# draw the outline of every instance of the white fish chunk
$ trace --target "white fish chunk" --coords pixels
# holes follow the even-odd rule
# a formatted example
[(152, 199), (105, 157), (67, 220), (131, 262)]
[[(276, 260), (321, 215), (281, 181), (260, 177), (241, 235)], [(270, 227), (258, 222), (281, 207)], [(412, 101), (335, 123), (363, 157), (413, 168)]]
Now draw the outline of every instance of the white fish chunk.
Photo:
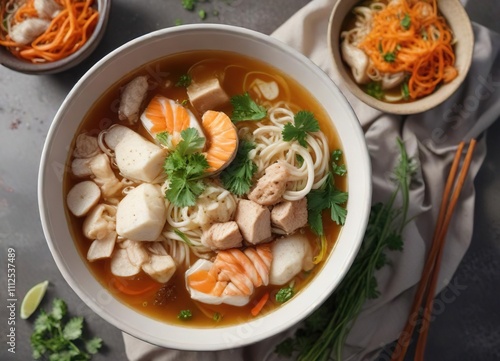
[(116, 232), (109, 232), (106, 236), (101, 239), (97, 239), (93, 241), (87, 253), (87, 259), (91, 262), (101, 259), (108, 258), (112, 255), (116, 241)]
[(303, 270), (307, 271), (313, 268), (312, 257), (312, 251), (307, 237), (302, 235), (292, 235), (274, 241), (271, 246), (271, 250), (273, 257), (270, 272), (270, 284), (277, 285), (282, 285), (292, 280), (297, 274)]
[(133, 264), (129, 259), (127, 253), (128, 252), (124, 249), (119, 248), (115, 250), (111, 259), (111, 264), (110, 266), (112, 274), (119, 277), (130, 277), (136, 275), (140, 272), (141, 268)]
[(147, 76), (138, 76), (124, 86), (121, 92), (120, 103), (118, 112), (119, 120), (128, 122), (130, 124), (135, 124), (139, 118), (140, 108), (145, 99), (149, 85)]
[(173, 258), (169, 255), (161, 255), (151, 254), (148, 262), (144, 263), (142, 266), (143, 271), (151, 277), (160, 283), (164, 283), (168, 282), (176, 270), (176, 266)]
[(123, 185), (118, 179), (115, 175), (111, 167), (109, 159), (107, 155), (102, 153), (93, 157), (90, 162), (89, 165), (92, 172), (95, 177), (94, 182), (99, 185), (103, 196), (106, 199), (114, 198), (123, 189)]
[(97, 138), (93, 136), (89, 136), (88, 134), (83, 133), (78, 136), (76, 140), (75, 149), (73, 153), (74, 157), (79, 158), (90, 158), (97, 155), (102, 152), (99, 148)]
[(130, 191), (118, 204), (116, 218), (116, 230), (119, 235), (125, 238), (136, 241), (153, 241), (157, 240), (165, 224), (167, 216), (167, 211), (164, 199), (159, 186), (146, 183), (143, 183)]
[(220, 250), (224, 249), (241, 247), (243, 239), (241, 234), (237, 223), (233, 221), (222, 223), (215, 223), (211, 225), (209, 229), (203, 232), (201, 239), (202, 244), (210, 248)]
[(140, 267), (144, 264), (149, 261), (149, 256), (143, 244), (143, 242), (134, 241), (130, 241), (127, 247), (126, 248), (129, 259), (133, 264), (139, 267)]
[(34, 18), (29, 18), (17, 24), (12, 27), (9, 33), (10, 38), (15, 42), (24, 45), (30, 44), (32, 42), (39, 36), (47, 30), (50, 24), (50, 21), (44, 19)]
[(51, 19), (55, 17), (63, 7), (59, 4), (57, 3), (53, 0), (34, 0), (34, 8), (36, 9), (39, 16), (41, 18)]
[(126, 137), (124, 136), (129, 136), (134, 134), (138, 134), (126, 126), (114, 124), (104, 132), (104, 140), (106, 144), (110, 149), (114, 151), (118, 143), (122, 141)]
[(92, 181), (83, 181), (76, 184), (72, 187), (68, 193), (66, 200), (68, 208), (75, 216), (80, 217), (86, 215), (98, 202), (101, 196), (101, 191), (97, 184)]
[(83, 223), (82, 229), (84, 236), (92, 240), (98, 239), (101, 240), (105, 238), (109, 233), (115, 231), (115, 223), (116, 207), (109, 205), (101, 203), (94, 207), (88, 214), (85, 219)]

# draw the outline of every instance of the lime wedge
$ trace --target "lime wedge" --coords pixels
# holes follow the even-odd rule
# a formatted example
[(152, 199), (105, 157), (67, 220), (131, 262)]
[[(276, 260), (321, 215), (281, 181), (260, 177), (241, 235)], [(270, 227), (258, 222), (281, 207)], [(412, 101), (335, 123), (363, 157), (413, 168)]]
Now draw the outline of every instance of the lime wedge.
[(49, 283), (49, 281), (45, 281), (40, 283), (39, 283), (32, 287), (26, 294), (23, 299), (21, 306), (20, 315), (21, 319), (26, 319), (30, 317), (35, 311), (39, 305), (44, 296)]

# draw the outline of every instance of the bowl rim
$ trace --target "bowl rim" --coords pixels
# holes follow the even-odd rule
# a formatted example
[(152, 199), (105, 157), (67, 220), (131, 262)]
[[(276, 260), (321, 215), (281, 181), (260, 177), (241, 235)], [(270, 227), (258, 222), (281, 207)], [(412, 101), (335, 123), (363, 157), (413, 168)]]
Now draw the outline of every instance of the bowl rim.
[[(243, 346), (263, 340), (291, 327), (312, 313), (331, 293), (345, 276), (359, 249), (368, 220), (371, 204), (371, 165), (363, 132), (355, 114), (345, 97), (329, 77), (308, 58), (281, 41), (256, 31), (232, 25), (208, 24), (191, 24), (154, 31), (128, 42), (110, 53), (89, 69), (68, 94), (55, 116), (48, 133), (41, 156), (38, 181), (38, 194), (40, 218), (47, 243), (58, 268), (66, 281), (75, 292), (91, 309), (105, 320), (121, 330), (137, 338), (156, 345), (175, 349), (197, 351), (213, 351)], [(206, 34), (223, 34), (254, 41), (284, 54), (290, 59), (302, 63), (311, 75), (317, 77), (318, 83), (328, 88), (341, 102), (339, 105), (352, 121), (342, 125), (350, 136), (349, 142), (358, 144), (350, 151), (361, 162), (351, 171), (361, 177), (348, 177), (348, 190), (352, 183), (358, 183), (357, 192), (350, 197), (347, 204), (348, 209), (358, 212), (356, 219), (348, 216), (334, 248), (344, 253), (341, 262), (332, 265), (330, 259), (335, 250), (330, 255), (323, 268), (309, 284), (291, 300), (276, 310), (262, 317), (236, 325), (213, 328), (185, 328), (181, 326), (171, 325), (150, 318), (116, 300), (111, 302), (122, 312), (131, 313), (136, 325), (117, 317), (119, 310), (107, 311), (100, 306), (94, 296), (87, 293), (73, 278), (72, 272), (59, 252), (58, 245), (53, 238), (53, 232), (57, 229), (56, 220), (51, 219), (50, 194), (46, 185), (52, 184), (50, 172), (52, 151), (57, 133), (62, 127), (64, 116), (71, 106), (72, 98), (96, 78), (105, 66), (114, 62), (121, 54), (139, 47), (145, 43), (171, 36), (177, 36), (202, 32)], [(144, 325), (175, 332), (176, 340), (145, 333)], [(323, 284), (327, 284), (313, 293), (304, 292), (314, 284)], [(98, 282), (85, 264), (90, 278), (89, 283)], [(325, 273), (332, 267), (339, 272), (333, 276)], [(114, 298), (107, 290), (100, 286), (107, 297)], [(189, 335), (187, 342), (177, 338)], [(338, 131), (339, 125), (334, 122), (334, 126)], [(227, 338), (221, 341), (221, 334)], [(136, 328), (137, 323), (143, 329)], [(164, 57), (160, 54), (157, 59)]]
[(108, 23), (111, 4), (111, 0), (96, 0), (97, 6), (99, 13), (98, 21), (95, 28), (87, 42), (77, 51), (62, 59), (52, 62), (36, 64), (25, 61), (14, 56), (9, 50), (0, 45), (0, 64), (12, 70), (32, 75), (41, 74), (53, 74), (65, 71), (81, 63), (96, 49), (103, 37)]
[[(457, 23), (461, 30), (467, 34), (466, 39), (459, 40), (464, 44), (462, 57), (463, 63), (463, 69), (453, 81), (437, 90), (433, 93), (422, 98), (408, 103), (390, 103), (379, 100), (369, 95), (362, 90), (358, 84), (354, 82), (346, 67), (339, 50), (336, 44), (341, 45), (337, 38), (340, 36), (340, 30), (337, 36), (334, 35), (334, 29), (338, 23), (338, 14), (339, 8), (349, 1), (353, 3), (348, 9), (352, 9), (361, 0), (337, 0), (329, 17), (327, 39), (329, 56), (337, 72), (349, 91), (357, 98), (366, 104), (380, 111), (392, 114), (403, 115), (408, 115), (421, 113), (434, 108), (440, 105), (453, 95), (458, 89), (465, 79), (471, 67), (474, 47), (474, 33), (470, 19), (464, 7), (459, 0), (443, 0), (437, 1), (438, 7), (441, 13), (449, 7), (458, 13), (460, 17), (459, 22), (452, 16), (451, 20), (445, 16), (446, 20), (450, 26), (455, 27), (453, 24)], [(345, 14), (338, 26), (341, 31), (341, 25), (345, 18)]]

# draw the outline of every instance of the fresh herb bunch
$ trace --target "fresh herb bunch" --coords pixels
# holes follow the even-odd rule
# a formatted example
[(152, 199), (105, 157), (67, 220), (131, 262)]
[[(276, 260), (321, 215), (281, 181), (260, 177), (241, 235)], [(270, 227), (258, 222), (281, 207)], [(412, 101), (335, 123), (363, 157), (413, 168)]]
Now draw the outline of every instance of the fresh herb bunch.
[(295, 114), (294, 119), (294, 123), (286, 123), (282, 131), (283, 140), (288, 141), (297, 140), (302, 147), (307, 147), (306, 139), (309, 132), (316, 132), (320, 130), (319, 124), (313, 113), (309, 111), (302, 110)]
[(249, 141), (241, 140), (234, 161), (226, 168), (222, 172), (220, 177), (224, 187), (232, 193), (241, 196), (249, 192), (251, 186), (253, 177), (258, 168), (256, 164), (248, 157), (251, 150), (255, 149), (255, 144)]
[[(164, 170), (169, 180), (169, 186), (165, 193), (165, 197), (173, 204), (180, 207), (191, 206), (196, 203), (196, 198), (204, 191), (205, 185), (202, 178), (209, 167), (206, 157), (201, 152), (205, 143), (205, 138), (199, 136), (198, 131), (194, 128), (187, 128), (181, 132), (181, 140), (170, 154), (166, 158), (164, 164)], [(157, 138), (164, 146), (171, 147), (171, 138), (166, 131), (157, 135)]]
[(262, 119), (266, 117), (267, 113), (267, 109), (263, 106), (257, 104), (250, 96), (248, 92), (244, 93), (244, 94), (231, 97), (230, 101), (233, 106), (233, 111), (231, 117), (232, 122), (234, 123), (242, 121), (257, 121)]
[[(353, 323), (359, 314), (366, 300), (377, 298), (379, 294), (375, 272), (388, 263), (386, 255), (386, 250), (397, 251), (402, 250), (403, 246), (402, 232), (408, 221), (409, 193), (409, 186), (414, 169), (413, 162), (408, 157), (402, 141), (398, 139), (398, 145), (400, 149), (400, 160), (394, 171), (396, 187), (390, 198), (385, 204), (379, 203), (372, 207), (367, 227), (361, 247), (351, 267), (335, 292), (310, 316), (306, 319), (303, 327), (298, 330), (293, 338), (289, 338), (278, 345), (275, 351), (284, 356), (290, 356), (295, 352), (299, 353), (297, 360), (305, 361), (315, 360), (342, 360), (343, 347)], [(402, 202), (401, 208), (396, 205), (396, 199), (400, 194)]]
[(34, 331), (31, 337), (32, 356), (36, 360), (46, 357), (52, 361), (81, 361), (90, 360), (94, 354), (98, 352), (102, 345), (102, 339), (97, 337), (86, 339), (83, 336), (83, 331), (84, 321), (83, 317), (74, 317), (67, 319), (67, 305), (62, 299), (54, 299), (51, 312), (47, 313), (42, 309), (34, 323)]

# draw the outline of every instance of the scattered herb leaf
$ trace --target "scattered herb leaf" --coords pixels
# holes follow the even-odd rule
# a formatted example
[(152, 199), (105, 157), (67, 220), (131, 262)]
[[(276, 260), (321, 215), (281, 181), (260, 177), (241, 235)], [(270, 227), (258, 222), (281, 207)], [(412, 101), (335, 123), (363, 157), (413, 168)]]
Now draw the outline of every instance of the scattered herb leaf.
[(180, 237), (184, 243), (185, 243), (189, 246), (193, 246), (193, 245), (190, 240), (186, 235), (186, 234), (179, 230), (175, 228), (174, 231), (174, 233)]
[(192, 314), (191, 310), (187, 309), (188, 310), (181, 310), (177, 316), (177, 318), (183, 320), (187, 320), (192, 318)]
[(224, 187), (231, 192), (239, 196), (246, 194), (249, 191), (252, 184), (252, 178), (258, 168), (256, 164), (249, 158), (249, 152), (255, 148), (255, 144), (249, 141), (241, 140), (234, 161), (226, 168), (221, 173), (220, 178)]
[(332, 152), (331, 157), (331, 161), (332, 171), (335, 175), (344, 176), (347, 172), (345, 165), (346, 164), (337, 164), (341, 161), (343, 153), (342, 150), (338, 149)]
[(222, 320), (222, 316), (219, 312), (215, 312), (213, 315), (212, 319), (214, 320), (212, 321), (219, 322)]
[(409, 29), (411, 25), (411, 18), (408, 13), (406, 13), (403, 18), (400, 22), (400, 23), (404, 30), (409, 30)]
[(306, 139), (309, 132), (316, 132), (320, 130), (319, 124), (312, 112), (308, 111), (300, 110), (294, 117), (294, 123), (286, 123), (282, 131), (283, 140), (288, 141), (297, 140), (302, 147), (307, 147)]
[(191, 84), (192, 80), (191, 76), (188, 74), (184, 74), (180, 76), (176, 84), (174, 85), (177, 87), (181, 87), (186, 88)]
[(289, 286), (281, 288), (277, 293), (275, 297), (276, 301), (280, 303), (284, 303), (292, 298), (295, 292), (292, 284), (289, 285)]
[(197, 0), (181, 0), (182, 7), (187, 10), (191, 11), (194, 10), (195, 6), (197, 2)]
[(406, 80), (405, 82), (403, 82), (401, 90), (402, 90), (402, 93), (404, 100), (408, 100), (410, 97), (410, 95), (408, 83)]
[(383, 58), (385, 62), (391, 63), (395, 61), (396, 59), (396, 52), (394, 51), (392, 52), (388, 52), (384, 54), (383, 53)]
[(102, 346), (102, 339), (95, 337), (87, 340), (83, 336), (84, 321), (83, 317), (73, 317), (66, 321), (67, 317), (67, 305), (62, 299), (55, 299), (52, 304), (52, 309), (50, 313), (41, 310), (34, 323), (34, 331), (31, 336), (32, 357), (36, 360), (46, 357), (50, 360), (90, 360), (93, 354), (96, 354)]
[(231, 97), (230, 101), (233, 106), (233, 112), (231, 116), (231, 120), (235, 123), (241, 121), (257, 121), (262, 119), (266, 117), (267, 113), (267, 109), (264, 107), (257, 104), (250, 96), (248, 92), (247, 92), (242, 95), (236, 95)]
[(206, 11), (203, 9), (202, 9), (198, 11), (198, 15), (201, 20), (202, 20), (206, 19), (207, 15)]
[(382, 87), (380, 82), (376, 82), (372, 81), (366, 85), (366, 90), (367, 94), (379, 100), (383, 98), (384, 94)]

